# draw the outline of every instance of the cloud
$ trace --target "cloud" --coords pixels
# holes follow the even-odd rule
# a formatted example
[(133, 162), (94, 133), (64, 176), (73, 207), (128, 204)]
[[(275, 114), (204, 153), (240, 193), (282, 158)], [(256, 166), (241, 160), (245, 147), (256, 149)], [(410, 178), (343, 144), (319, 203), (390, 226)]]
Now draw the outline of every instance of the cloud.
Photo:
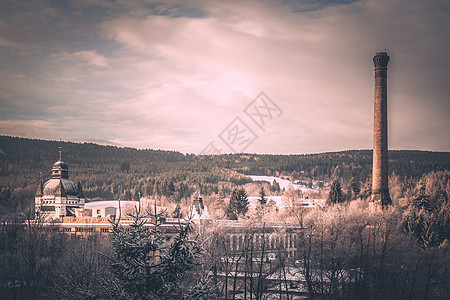
[[(79, 139), (84, 137), (115, 142), (127, 146), (173, 149), (185, 152), (199, 152), (225, 128), (263, 90), (285, 113), (269, 125), (264, 132), (258, 131), (260, 138), (246, 150), (253, 152), (290, 153), (318, 152), (372, 147), (373, 53), (385, 47), (392, 58), (389, 67), (389, 120), (391, 145), (395, 148), (450, 150), (447, 130), (450, 126), (448, 97), (450, 93), (448, 85), (450, 62), (447, 58), (450, 47), (450, 41), (446, 36), (449, 30), (450, 3), (438, 0), (432, 6), (420, 0), (364, 1), (263, 1), (189, 1), (151, 1), (143, 5), (140, 1), (98, 2), (87, 5), (77, 3), (73, 14), (63, 7), (49, 10), (64, 16), (66, 24), (74, 24), (69, 33), (63, 32), (54, 40), (46, 36), (52, 46), (42, 51), (42, 56), (20, 66), (28, 78), (9, 78), (4, 88), (10, 99), (26, 99), (25, 103), (35, 102), (46, 113), (38, 116), (52, 121), (55, 133)], [(56, 113), (64, 118), (64, 122), (53, 123), (52, 115)], [(76, 23), (86, 19), (90, 20), (89, 26)], [(10, 110), (10, 118), (21, 115)], [(40, 34), (47, 32), (44, 24)]]
[(6, 47), (19, 50), (29, 50), (36, 47), (34, 40), (31, 34), (26, 34), (19, 32), (21, 31), (16, 30), (7, 23), (0, 20), (0, 46)]
[[(210, 130), (225, 125), (261, 90), (267, 91), (288, 112), (280, 121), (285, 132), (295, 132), (296, 128), (308, 129), (309, 133), (299, 142), (291, 141), (291, 152), (310, 152), (347, 149), (351, 147), (371, 148), (373, 77), (371, 57), (377, 50), (387, 47), (392, 59), (390, 71), (390, 100), (393, 106), (411, 106), (411, 115), (395, 118), (401, 111), (392, 110), (390, 122), (393, 128), (400, 126), (400, 119), (409, 119), (409, 128), (419, 129), (424, 124), (413, 121), (420, 116), (424, 98), (429, 93), (433, 94), (433, 105), (444, 107), (432, 113), (439, 115), (450, 108), (442, 103), (448, 93), (448, 88), (431, 89), (438, 84), (433, 80), (447, 77), (448, 62), (433, 63), (438, 59), (423, 53), (433, 53), (442, 58), (450, 48), (444, 36), (449, 23), (443, 17), (446, 3), (432, 9), (419, 1), (405, 5), (404, 1), (362, 1), (344, 5), (331, 5), (305, 12), (289, 11), (284, 7), (276, 7), (263, 3), (214, 2), (204, 6), (207, 16), (198, 18), (151, 15), (143, 19), (118, 18), (101, 24), (105, 35), (120, 44), (129, 57), (150, 59), (159, 73), (147, 79), (156, 80), (162, 85), (169, 84), (173, 88), (185, 86), (183, 99), (188, 99), (189, 105), (179, 103), (188, 114), (202, 113), (202, 119), (209, 131), (189, 125), (203, 137), (209, 135), (213, 137), (218, 133)], [(159, 98), (166, 108), (172, 104), (168, 99), (180, 97), (169, 88), (162, 94), (150, 92), (155, 104)], [(391, 139), (399, 141), (392, 144), (401, 147), (403, 137), (394, 129)], [(273, 148), (283, 143), (283, 137), (274, 135), (266, 138), (275, 141)], [(428, 148), (426, 137), (416, 142), (416, 148)], [(432, 72), (433, 76), (424, 77), (417, 73), (419, 65), (422, 72)], [(401, 74), (408, 74), (410, 82), (405, 82)], [(442, 128), (434, 128), (442, 136), (446, 135)], [(172, 126), (180, 126), (178, 120), (173, 120)], [(209, 102), (208, 111), (201, 108)], [(132, 78), (134, 83), (139, 82), (139, 78)], [(217, 114), (225, 117), (216, 119)], [(398, 97), (405, 93), (408, 97)]]
[(53, 57), (60, 59), (67, 60), (80, 60), (85, 62), (89, 64), (89, 65), (101, 67), (105, 68), (109, 67), (109, 59), (99, 54), (94, 51), (81, 51), (70, 53), (64, 51), (53, 55)]
[(103, 67), (105, 67), (105, 68), (109, 66), (109, 63), (107, 58), (98, 54), (94, 51), (81, 51), (73, 53), (74, 56), (83, 60), (84, 60), (91, 65)]
[(55, 125), (48, 121), (42, 120), (0, 120), (0, 131), (8, 134), (8, 135), (25, 137), (34, 138), (39, 137), (43, 138), (47, 138), (54, 137), (51, 135), (45, 135), (44, 133), (50, 128)]
[[(286, 127), (295, 128), (313, 126), (315, 117), (327, 118), (330, 124), (334, 120), (326, 113), (321, 116), (317, 116), (318, 107), (324, 106), (334, 98), (337, 103), (336, 95), (330, 91), (331, 95), (316, 92), (324, 83), (318, 78), (324, 75), (316, 69), (327, 63), (332, 67), (336, 63), (325, 57), (324, 53), (312, 54), (311, 43), (323, 43), (324, 34), (296, 29), (312, 27), (308, 16), (303, 20), (288, 23), (281, 20), (285, 17), (293, 19), (292, 15), (283, 11), (276, 11), (271, 14), (260, 7), (261, 16), (252, 12), (252, 18), (245, 18), (238, 6), (227, 9), (234, 9), (231, 19), (225, 18), (221, 13), (201, 19), (183, 18), (174, 19), (167, 16), (150, 16), (143, 20), (121, 19), (105, 23), (103, 27), (108, 37), (121, 44), (128, 55), (154, 57), (157, 62), (155, 69), (163, 74), (169, 73), (167, 77), (157, 78), (161, 82), (172, 87), (159, 95), (162, 89), (150, 91), (154, 99), (160, 99), (166, 108), (172, 104), (169, 99), (183, 99), (179, 104), (184, 108), (181, 112), (195, 115), (201, 114), (204, 128), (199, 128), (190, 122), (188, 126), (203, 136), (215, 137), (261, 90), (265, 90), (280, 102), (281, 106), (294, 112), (310, 111), (301, 118), (297, 118), (293, 115), (287, 115), (283, 123)], [(189, 116), (173, 120), (172, 126), (181, 126), (179, 120), (189, 120)], [(322, 121), (314, 126), (329, 127), (331, 132), (335, 131), (336, 126), (330, 127)], [(184, 86), (184, 96), (176, 95), (173, 91)], [(173, 119), (165, 113), (167, 119)], [(221, 114), (224, 118), (215, 118)], [(133, 83), (140, 80), (133, 78)], [(187, 98), (189, 102), (183, 105)], [(145, 103), (141, 107), (145, 110)]]

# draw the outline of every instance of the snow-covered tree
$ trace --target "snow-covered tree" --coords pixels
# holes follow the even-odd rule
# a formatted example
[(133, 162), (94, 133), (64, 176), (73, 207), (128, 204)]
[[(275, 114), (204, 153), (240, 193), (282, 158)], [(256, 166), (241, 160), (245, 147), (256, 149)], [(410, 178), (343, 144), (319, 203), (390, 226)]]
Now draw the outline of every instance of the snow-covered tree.
[(230, 198), (230, 201), (226, 211), (227, 216), (229, 219), (236, 220), (238, 219), (239, 215), (244, 215), (248, 212), (249, 202), (248, 197), (246, 192), (243, 188), (239, 189), (235, 188), (237, 189), (234, 189)]
[[(193, 223), (189, 222), (179, 222), (177, 227), (178, 233), (171, 239), (160, 229), (162, 213), (152, 213), (147, 211), (145, 215), (141, 215), (140, 209), (136, 209), (134, 214), (128, 214), (133, 218), (133, 222), (128, 228), (124, 228), (119, 219), (111, 222), (112, 226), (114, 255), (112, 270), (122, 290), (123, 295), (131, 299), (184, 299), (181, 284), (187, 272), (191, 270), (198, 264), (202, 249), (195, 240), (189, 239), (189, 233), (192, 229)], [(148, 221), (149, 216), (151, 220), (151, 227), (145, 226)]]

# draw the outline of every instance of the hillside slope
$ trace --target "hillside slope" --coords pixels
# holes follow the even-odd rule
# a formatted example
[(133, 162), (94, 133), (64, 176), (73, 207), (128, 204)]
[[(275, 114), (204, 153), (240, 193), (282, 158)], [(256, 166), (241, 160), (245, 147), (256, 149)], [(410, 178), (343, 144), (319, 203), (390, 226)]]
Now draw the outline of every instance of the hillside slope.
[[(362, 183), (370, 176), (372, 164), (372, 150), (356, 150), (315, 154), (297, 155), (230, 154), (214, 156), (201, 156), (170, 151), (126, 148), (99, 145), (90, 143), (79, 143), (39, 140), (5, 136), (0, 136), (0, 203), (7, 201), (14, 190), (28, 187), (32, 190), (39, 180), (48, 180), (53, 163), (58, 159), (58, 147), (63, 147), (63, 160), (69, 165), (70, 179), (83, 184), (86, 196), (110, 198), (115, 197), (127, 198), (136, 197), (139, 191), (142, 195), (151, 195), (157, 192), (161, 195), (171, 196), (175, 195), (179, 198), (187, 197), (199, 186), (206, 195), (217, 191), (220, 182), (231, 182), (234, 186), (250, 182), (243, 174), (285, 176), (300, 180), (311, 179), (328, 180), (336, 175), (346, 181), (353, 177)], [(450, 152), (402, 151), (389, 151), (390, 174), (394, 173), (403, 178), (419, 178), (424, 174), (434, 171), (450, 170)]]

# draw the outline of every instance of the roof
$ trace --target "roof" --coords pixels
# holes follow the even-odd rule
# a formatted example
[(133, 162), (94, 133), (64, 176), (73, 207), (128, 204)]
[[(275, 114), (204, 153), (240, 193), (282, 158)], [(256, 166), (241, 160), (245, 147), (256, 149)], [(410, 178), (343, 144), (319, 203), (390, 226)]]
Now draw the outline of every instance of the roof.
[(53, 168), (55, 168), (68, 169), (68, 168), (67, 164), (62, 161), (63, 160), (58, 160), (58, 161), (54, 163)]
[[(64, 178), (58, 179), (59, 178), (54, 178), (49, 180), (44, 184), (43, 193), (43, 194), (47, 196), (50, 195), (54, 195), (59, 193), (60, 184), (61, 185), (66, 195), (78, 195), (78, 189), (76, 185), (71, 181), (68, 179)], [(61, 192), (63, 192), (62, 189)]]

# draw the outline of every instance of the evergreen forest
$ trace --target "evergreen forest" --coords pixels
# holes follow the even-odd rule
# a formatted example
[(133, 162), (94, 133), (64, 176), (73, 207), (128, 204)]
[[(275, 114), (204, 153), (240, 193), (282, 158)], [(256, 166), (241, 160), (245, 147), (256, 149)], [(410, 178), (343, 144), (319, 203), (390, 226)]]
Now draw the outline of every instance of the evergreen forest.
[[(307, 183), (316, 180), (330, 183), (336, 176), (343, 182), (356, 181), (361, 188), (370, 179), (372, 167), (372, 150), (353, 150), (337, 152), (298, 155), (230, 154), (206, 156), (161, 150), (126, 148), (99, 145), (91, 143), (78, 143), (59, 141), (51, 141), (4, 136), (0, 136), (0, 211), (9, 211), (14, 212), (32, 204), (38, 183), (49, 179), (52, 166), (60, 158), (58, 153), (61, 146), (63, 159), (69, 166), (70, 179), (76, 183), (81, 182), (85, 196), (90, 199), (137, 199), (138, 195), (151, 197), (156, 194), (170, 198), (178, 202), (183, 199), (187, 200), (197, 189), (205, 195), (218, 194), (221, 187), (228, 196), (234, 188), (252, 181), (244, 175), (255, 175), (280, 176)], [(450, 170), (450, 153), (422, 151), (398, 150), (389, 152), (389, 172), (402, 180), (419, 180), (423, 175), (433, 172)]]

